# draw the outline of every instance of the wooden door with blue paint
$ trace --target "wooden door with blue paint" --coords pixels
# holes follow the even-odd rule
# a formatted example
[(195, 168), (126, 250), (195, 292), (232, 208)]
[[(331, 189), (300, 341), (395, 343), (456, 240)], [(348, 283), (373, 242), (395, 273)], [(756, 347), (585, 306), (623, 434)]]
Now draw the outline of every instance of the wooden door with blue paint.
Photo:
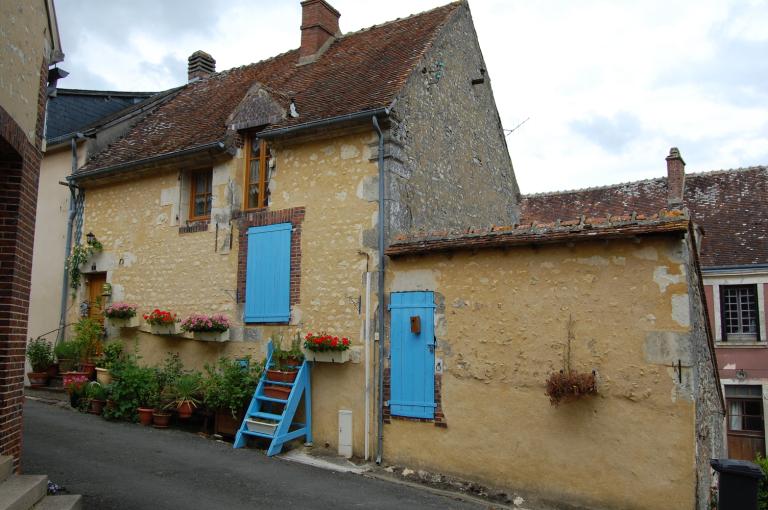
[(397, 292), (391, 294), (389, 309), (391, 313), (390, 341), (390, 413), (394, 416), (433, 419), (436, 405), (434, 398), (434, 292)]

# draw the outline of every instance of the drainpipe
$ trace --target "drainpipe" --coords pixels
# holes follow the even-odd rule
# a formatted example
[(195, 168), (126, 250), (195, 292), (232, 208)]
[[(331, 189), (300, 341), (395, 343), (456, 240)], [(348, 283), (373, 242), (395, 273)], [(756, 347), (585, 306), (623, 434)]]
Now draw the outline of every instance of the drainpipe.
[[(77, 188), (70, 179), (67, 183), (70, 193), (70, 197), (67, 226), (65, 241), (65, 261), (69, 257), (72, 246), (72, 235), (73, 225), (76, 214), (76, 210), (75, 206), (76, 196), (75, 191)], [(59, 328), (57, 338), (57, 342), (64, 340), (65, 336), (67, 295), (69, 282), (68, 269), (65, 262), (63, 273), (61, 295)], [(71, 139), (71, 175), (74, 175), (77, 169), (77, 140), (84, 137), (81, 133), (76, 133)]]
[(385, 187), (384, 182), (385, 177), (384, 168), (384, 144), (383, 135), (375, 114), (372, 118), (373, 125), (378, 135), (378, 162), (379, 184), (379, 210), (378, 221), (379, 225), (378, 248), (379, 259), (378, 264), (378, 337), (379, 345), (378, 368), (378, 431), (377, 453), (376, 464), (381, 464), (382, 460), (383, 438), (383, 401), (384, 337), (385, 333), (384, 322), (385, 317), (384, 310), (384, 281), (385, 277), (384, 268), (385, 259), (384, 254), (384, 207), (385, 203), (384, 196)]

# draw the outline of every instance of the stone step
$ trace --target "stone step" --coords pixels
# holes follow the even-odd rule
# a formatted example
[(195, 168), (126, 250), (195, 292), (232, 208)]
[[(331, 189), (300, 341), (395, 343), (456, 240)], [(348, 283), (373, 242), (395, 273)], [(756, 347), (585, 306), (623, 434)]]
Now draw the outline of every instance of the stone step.
[(0, 484), (8, 478), (9, 478), (13, 471), (13, 456), (3, 455), (0, 458)]
[(9, 478), (0, 484), (0, 510), (29, 510), (47, 494), (47, 476), (41, 475), (17, 475)]
[(38, 504), (33, 507), (33, 510), (82, 510), (82, 497), (79, 495), (50, 495), (43, 498)]

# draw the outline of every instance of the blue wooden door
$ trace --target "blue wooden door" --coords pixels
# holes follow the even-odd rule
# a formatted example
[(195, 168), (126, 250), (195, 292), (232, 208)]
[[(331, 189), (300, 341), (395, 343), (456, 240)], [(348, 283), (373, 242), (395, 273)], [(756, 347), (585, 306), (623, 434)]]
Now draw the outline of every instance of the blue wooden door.
[[(390, 383), (391, 387), (390, 404), (391, 415), (433, 419), (436, 405), (434, 395), (434, 292), (392, 292), (389, 308), (391, 312), (391, 325), (390, 334), (391, 342)], [(417, 317), (420, 324), (420, 331), (416, 333), (412, 331), (412, 317)]]

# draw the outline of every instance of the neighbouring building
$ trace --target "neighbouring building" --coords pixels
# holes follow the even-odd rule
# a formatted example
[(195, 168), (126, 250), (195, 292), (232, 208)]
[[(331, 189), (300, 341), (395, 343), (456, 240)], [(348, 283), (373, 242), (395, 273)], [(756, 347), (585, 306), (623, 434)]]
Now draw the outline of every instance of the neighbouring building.
[[(339, 13), (323, 0), (303, 1), (300, 48), (257, 63), (216, 73), (214, 57), (200, 50), (189, 57), (189, 82), (110, 144), (93, 154), (70, 178), (83, 198), (82, 231), (92, 232), (105, 248), (82, 267), (88, 284), (80, 286), (70, 308), (70, 321), (108, 290), (110, 300), (136, 303), (142, 313), (158, 307), (184, 316), (194, 313), (225, 313), (235, 321), (226, 342), (204, 342), (177, 335), (153, 335), (148, 327), (108, 329), (108, 335), (135, 346), (145, 362), (160, 362), (168, 352), (178, 352), (187, 366), (198, 367), (219, 357), (263, 356), (269, 338), (323, 331), (354, 339), (351, 363), (315, 363), (312, 368), (312, 429), (315, 443), (339, 446), (340, 415), (351, 416), (352, 453), (447, 472), (499, 487), (529, 488), (547, 497), (611, 507), (707, 509), (711, 482), (708, 461), (720, 449), (723, 412), (691, 220), (681, 211), (656, 211), (653, 215), (520, 224), (520, 196), (468, 4), (462, 1), (348, 34), (339, 32)], [(597, 376), (600, 395), (553, 409), (543, 391), (548, 374), (561, 368), (568, 316), (573, 318), (572, 366)], [(655, 489), (646, 499), (626, 500), (640, 486)], [(583, 212), (576, 207), (558, 218), (570, 218)]]
[(0, 5), (0, 89), (0, 454), (13, 456), (18, 469), (22, 438), (22, 413), (25, 355), (38, 177), (40, 166), (44, 117), (49, 83), (54, 87), (61, 70), (49, 67), (63, 60), (53, 0), (3, 1)]
[(693, 221), (703, 229), (700, 258), (710, 323), (715, 339), (717, 361), (727, 405), (727, 453), (730, 458), (753, 460), (758, 454), (766, 457), (766, 436), (765, 403), (768, 398), (768, 351), (766, 343), (766, 320), (768, 309), (765, 299), (768, 289), (768, 167), (762, 166), (689, 174), (685, 174), (685, 164), (677, 149), (672, 149), (667, 159), (667, 177), (580, 190), (528, 195), (522, 199), (523, 215), (549, 221), (566, 211), (582, 209), (587, 216), (604, 216), (625, 210), (647, 214), (672, 204), (688, 208)]

